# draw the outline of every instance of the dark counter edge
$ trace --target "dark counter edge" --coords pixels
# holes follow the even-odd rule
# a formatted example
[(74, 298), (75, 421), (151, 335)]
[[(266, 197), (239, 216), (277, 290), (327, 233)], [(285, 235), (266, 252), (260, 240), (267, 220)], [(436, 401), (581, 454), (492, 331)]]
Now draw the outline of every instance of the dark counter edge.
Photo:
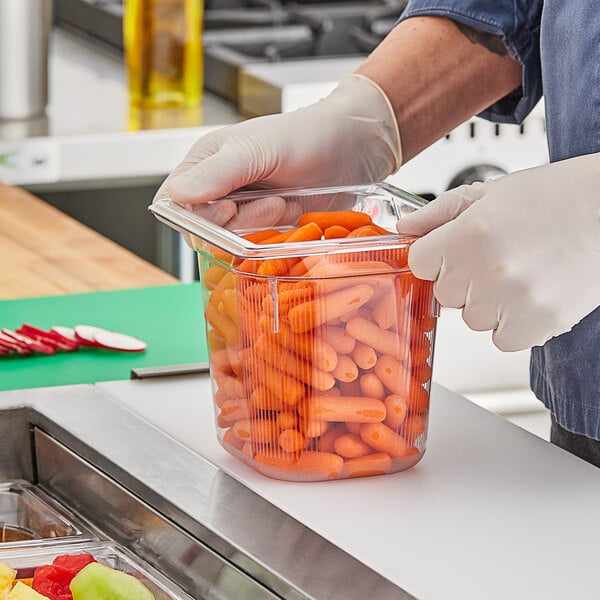
[[(207, 461), (126, 408), (92, 385), (72, 385), (0, 392), (0, 478), (4, 480), (20, 479), (35, 482), (79, 514), (85, 511), (85, 502), (98, 504), (98, 496), (90, 483), (114, 482), (120, 498), (118, 507), (129, 506), (123, 498), (135, 497), (147, 506), (146, 516), (137, 523), (132, 515), (127, 515), (127, 529), (113, 524), (110, 538), (134, 548), (152, 563), (152, 555), (144, 552), (144, 539), (152, 536), (143, 527), (150, 522), (147, 515), (156, 513), (177, 530), (193, 539), (264, 588), (263, 598), (358, 600), (369, 598), (402, 600), (414, 597), (285, 513)], [(69, 476), (69, 471), (52, 463), (52, 443), (49, 452), (44, 446), (46, 438), (55, 443), (61, 461), (85, 464), (89, 473), (88, 485)]]

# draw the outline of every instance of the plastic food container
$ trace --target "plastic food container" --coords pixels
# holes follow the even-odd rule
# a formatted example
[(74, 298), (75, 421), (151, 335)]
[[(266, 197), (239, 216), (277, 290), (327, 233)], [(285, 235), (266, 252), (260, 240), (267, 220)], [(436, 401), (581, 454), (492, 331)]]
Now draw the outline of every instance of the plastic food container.
[(47, 498), (45, 494), (30, 484), (23, 482), (6, 482), (0, 485), (0, 552), (7, 549), (94, 539), (93, 535), (71, 515), (66, 514), (54, 505), (51, 499)]
[(119, 546), (113, 544), (99, 543), (93, 544), (71, 544), (63, 546), (55, 546), (51, 548), (40, 548), (5, 552), (0, 555), (0, 561), (8, 565), (17, 571), (17, 579), (26, 579), (34, 577), (35, 568), (45, 565), (51, 565), (56, 556), (89, 553), (100, 563), (117, 570), (133, 576), (140, 580), (150, 591), (154, 596), (155, 600), (193, 600), (186, 593), (152, 567), (138, 559)]
[(386, 184), (366, 186), (234, 193), (225, 199), (236, 203), (240, 213), (254, 211), (252, 228), (228, 231), (203, 217), (219, 205), (185, 207), (165, 199), (150, 209), (160, 219), (186, 234), (198, 253), (206, 323), (218, 439), (225, 449), (258, 471), (273, 478), (297, 481), (327, 480), (397, 472), (415, 465), (425, 452), (437, 307), (430, 282), (415, 279), (407, 264), (408, 249), (414, 239), (396, 234), (396, 221), (426, 203), (422, 199)]

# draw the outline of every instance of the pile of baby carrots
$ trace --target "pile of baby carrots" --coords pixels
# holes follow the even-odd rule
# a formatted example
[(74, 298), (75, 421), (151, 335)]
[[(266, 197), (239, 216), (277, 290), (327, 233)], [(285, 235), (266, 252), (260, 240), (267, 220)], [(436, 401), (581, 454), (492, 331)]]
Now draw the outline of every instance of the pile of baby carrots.
[[(205, 290), (205, 311), (219, 437), (225, 448), (268, 476), (290, 480), (321, 480), (380, 474), (402, 470), (417, 462), (424, 451), (429, 401), (432, 343), (435, 321), (432, 311), (432, 283), (415, 279), (407, 265), (407, 247), (326, 255), (260, 260), (230, 260), (231, 267), (223, 266), (224, 257), (215, 250), (215, 260), (200, 259)], [(267, 244), (390, 234), (373, 223), (368, 215), (352, 211), (305, 213), (296, 228), (284, 232), (272, 229), (249, 234), (245, 237), (256, 244)]]

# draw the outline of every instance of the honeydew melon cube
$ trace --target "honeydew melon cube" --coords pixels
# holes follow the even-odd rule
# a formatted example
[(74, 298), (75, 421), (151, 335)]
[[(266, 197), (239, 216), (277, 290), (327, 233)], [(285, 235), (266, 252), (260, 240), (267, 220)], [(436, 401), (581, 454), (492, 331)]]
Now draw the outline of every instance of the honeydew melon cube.
[(155, 600), (154, 596), (142, 582), (133, 576), (109, 567), (100, 563), (96, 562), (87, 565), (74, 577), (70, 584), (70, 588), (73, 595), (73, 600)]

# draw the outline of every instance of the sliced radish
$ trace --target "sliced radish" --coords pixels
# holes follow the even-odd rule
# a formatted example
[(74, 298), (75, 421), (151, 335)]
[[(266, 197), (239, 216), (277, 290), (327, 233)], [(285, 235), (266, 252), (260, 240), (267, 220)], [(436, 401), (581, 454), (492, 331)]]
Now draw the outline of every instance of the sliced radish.
[(4, 347), (10, 348), (20, 354), (28, 354), (33, 351), (26, 345), (18, 342), (13, 338), (5, 334), (0, 331), (0, 341)]
[(98, 327), (87, 325), (76, 325), (74, 329), (75, 336), (77, 340), (81, 343), (85, 345), (92, 346), (97, 346), (96, 337), (96, 334), (108, 331)]
[(103, 330), (95, 333), (95, 341), (97, 345), (104, 348), (126, 352), (141, 352), (147, 349), (147, 344), (141, 340), (125, 334)]
[(2, 333), (12, 338), (20, 344), (26, 349), (39, 352), (45, 354), (55, 354), (55, 347), (27, 336), (8, 329), (1, 329)]
[(7, 344), (0, 340), (0, 349), (3, 350), (4, 353), (8, 353), (13, 352), (15, 351), (14, 347)]
[(47, 336), (51, 339), (55, 341), (55, 343), (60, 345), (61, 349), (68, 351), (72, 351), (78, 349), (81, 344), (77, 341), (72, 341), (53, 331), (49, 331)]
[(78, 344), (67, 339), (51, 331), (45, 331), (28, 324), (23, 324), (16, 332), (28, 336), (43, 342), (56, 348), (57, 349), (65, 351), (71, 351), (77, 348)]
[(58, 335), (76, 344), (79, 343), (76, 337), (74, 329), (69, 327), (61, 326), (54, 326), (50, 328), (50, 332)]

